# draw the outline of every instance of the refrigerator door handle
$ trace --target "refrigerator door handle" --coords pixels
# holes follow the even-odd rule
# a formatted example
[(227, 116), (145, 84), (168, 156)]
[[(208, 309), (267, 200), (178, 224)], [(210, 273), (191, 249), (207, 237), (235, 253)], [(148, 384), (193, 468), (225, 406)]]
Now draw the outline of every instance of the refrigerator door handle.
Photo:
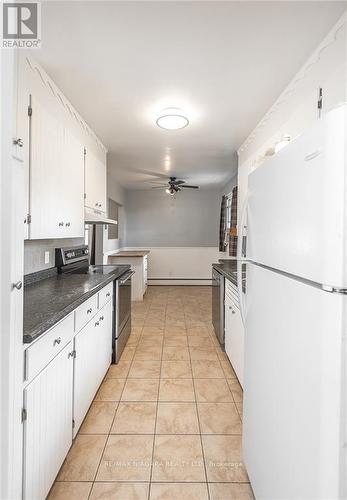
[(243, 240), (244, 236), (244, 230), (248, 228), (245, 224), (245, 220), (247, 211), (248, 203), (248, 194), (244, 201), (241, 212), (240, 223), (240, 231), (238, 243), (237, 248), (237, 281), (239, 300), (241, 317), (244, 325), (245, 323), (244, 300), (243, 296), (242, 277), (242, 265), (245, 259), (246, 255), (244, 248)]

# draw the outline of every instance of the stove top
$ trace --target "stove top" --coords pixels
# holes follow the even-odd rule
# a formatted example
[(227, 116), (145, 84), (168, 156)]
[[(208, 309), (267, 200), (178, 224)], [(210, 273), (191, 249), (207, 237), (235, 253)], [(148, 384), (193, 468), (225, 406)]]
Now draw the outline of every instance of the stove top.
[(129, 269), (129, 266), (123, 265), (89, 265), (89, 250), (87, 245), (79, 245), (81, 246), (58, 248), (55, 249), (55, 261), (59, 274), (67, 273), (70, 274), (96, 274), (107, 275), (111, 273), (121, 275)]

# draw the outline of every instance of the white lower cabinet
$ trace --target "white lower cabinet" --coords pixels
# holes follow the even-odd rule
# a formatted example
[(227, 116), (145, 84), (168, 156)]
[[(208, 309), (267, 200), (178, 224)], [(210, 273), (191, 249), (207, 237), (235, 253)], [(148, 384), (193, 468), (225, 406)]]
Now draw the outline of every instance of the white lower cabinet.
[(79, 333), (75, 336), (75, 352), (74, 377), (74, 436), (76, 435), (98, 388), (111, 362), (112, 348), (112, 301), (109, 301)]
[(225, 297), (225, 350), (242, 387), (243, 385), (244, 359), (244, 328), (239, 308), (236, 300), (234, 300), (226, 292)]
[(69, 342), (65, 347), (41, 372), (24, 390), (24, 403), (27, 413), (24, 428), (24, 483), (23, 494), (25, 500), (38, 500), (46, 497), (59, 470), (72, 443), (72, 385), (73, 371), (72, 342)]
[[(24, 388), (24, 427), (23, 500), (45, 500), (54, 481), (93, 399), (111, 363), (112, 351), (112, 317), (113, 313), (112, 286), (107, 285), (68, 316), (26, 349), (24, 357), (29, 368)], [(85, 315), (92, 316), (87, 324), (81, 320), (75, 321)], [(97, 304), (106, 304), (98, 309)], [(91, 308), (91, 314), (86, 313)], [(75, 330), (79, 327), (80, 331)]]

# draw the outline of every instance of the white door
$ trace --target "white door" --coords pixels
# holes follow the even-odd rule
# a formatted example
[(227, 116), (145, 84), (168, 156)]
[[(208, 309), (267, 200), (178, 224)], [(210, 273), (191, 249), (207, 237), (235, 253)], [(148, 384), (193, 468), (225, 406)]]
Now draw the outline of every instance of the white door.
[(249, 177), (249, 193), (247, 225), (247, 259), (320, 283), (337, 287), (344, 287), (347, 283), (347, 270), (344, 270), (345, 242), (345, 227), (346, 212), (344, 179), (346, 168), (347, 106), (342, 106), (328, 113), (309, 130), (260, 166)]
[(61, 195), (60, 204), (62, 208), (62, 217), (64, 224), (63, 231), (64, 237), (72, 238), (75, 237), (84, 237), (84, 147), (68, 128), (64, 128), (63, 157), (61, 167), (61, 180), (59, 186), (55, 188), (59, 190)]
[(343, 341), (342, 336), (342, 308), (346, 299), (341, 295), (329, 293), (250, 263), (247, 267), (247, 304), (245, 348), (243, 450), (246, 466), (256, 498), (267, 499), (336, 499), (345, 497), (339, 495), (340, 461), (345, 450), (343, 437), (340, 433), (341, 395), (345, 388), (341, 385)]
[(73, 349), (71, 341), (33, 381), (24, 389), (24, 404), (27, 411), (27, 418), (24, 429), (24, 500), (44, 500), (47, 495), (58, 472), (72, 443), (72, 399), (73, 377), (73, 358), (69, 355)]
[(42, 239), (63, 237), (65, 228), (64, 211), (62, 200), (63, 195), (60, 187), (62, 183), (62, 157), (64, 138), (64, 128), (61, 122), (44, 106), (32, 95), (31, 137), (30, 158), (30, 209), (31, 221), (29, 229), (30, 239)]
[(239, 308), (237, 304), (226, 294), (225, 297), (225, 351), (236, 374), (240, 382), (241, 386), (243, 386), (244, 355), (244, 329)]
[(88, 149), (85, 156), (85, 206), (106, 213), (106, 164), (101, 161)]

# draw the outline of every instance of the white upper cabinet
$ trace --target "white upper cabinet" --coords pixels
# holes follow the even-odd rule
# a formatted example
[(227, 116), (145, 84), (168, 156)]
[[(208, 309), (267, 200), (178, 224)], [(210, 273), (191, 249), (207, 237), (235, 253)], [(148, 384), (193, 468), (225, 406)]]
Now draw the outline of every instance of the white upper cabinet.
[(30, 118), (30, 151), (29, 198), (31, 221), (29, 227), (29, 239), (63, 238), (70, 237), (83, 237), (84, 230), (83, 219), (83, 195), (84, 191), (83, 180), (84, 148), (57, 116), (40, 103), (33, 95), (31, 99), (32, 114)]
[(85, 158), (85, 206), (91, 209), (106, 213), (106, 178), (107, 174), (106, 169), (106, 163), (100, 160), (87, 148)]
[(68, 128), (65, 128), (64, 135), (63, 160), (61, 170), (63, 178), (64, 177), (62, 198), (63, 206), (63, 211), (62, 216), (64, 223), (64, 237), (84, 237), (84, 208), (83, 204), (84, 196), (84, 147), (75, 137)]

